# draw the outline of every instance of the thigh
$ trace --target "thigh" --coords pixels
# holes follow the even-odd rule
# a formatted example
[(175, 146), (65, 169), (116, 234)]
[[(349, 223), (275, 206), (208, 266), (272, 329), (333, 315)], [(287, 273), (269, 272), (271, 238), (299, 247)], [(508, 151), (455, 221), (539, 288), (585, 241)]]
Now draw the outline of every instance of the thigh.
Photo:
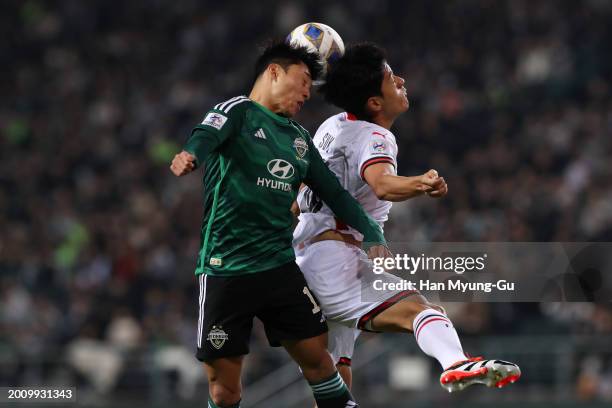
[(350, 326), (355, 327), (359, 318), (365, 313), (374, 307), (375, 303), (363, 298), (363, 282), (371, 272), (370, 262), (364, 252), (355, 246), (342, 242), (329, 240), (310, 244), (300, 251), (298, 262), (311, 289), (320, 301), (324, 312), (328, 319)]
[(261, 275), (262, 279), (258, 283), (257, 293), (260, 293), (265, 303), (256, 315), (263, 323), (269, 341), (272, 346), (280, 346), (282, 341), (289, 340), (301, 340), (319, 336), (327, 331), (326, 320), (316, 297), (310, 290), (301, 272), (295, 263), (292, 262), (274, 270)]
[(249, 282), (253, 277), (223, 277), (202, 275), (197, 276), (200, 288), (199, 305), (199, 312), (197, 338), (197, 350), (196, 357), (201, 361), (210, 362), (217, 359), (244, 355), (249, 353), (249, 342), (254, 314), (254, 307), (251, 303), (249, 296), (250, 291)]
[(329, 329), (328, 336), (328, 349), (335, 364), (341, 364), (350, 365), (354, 351), (354, 346), (357, 339), (361, 332), (360, 330), (342, 325), (329, 320), (328, 325)]
[[(328, 358), (329, 354), (327, 350), (327, 344), (328, 340), (327, 333), (314, 337), (306, 339), (294, 340), (283, 340), (282, 345), (288, 352), (293, 359), (302, 367), (315, 366), (319, 364), (321, 360)], [(330, 365), (334, 366), (333, 364), (330, 358)]]

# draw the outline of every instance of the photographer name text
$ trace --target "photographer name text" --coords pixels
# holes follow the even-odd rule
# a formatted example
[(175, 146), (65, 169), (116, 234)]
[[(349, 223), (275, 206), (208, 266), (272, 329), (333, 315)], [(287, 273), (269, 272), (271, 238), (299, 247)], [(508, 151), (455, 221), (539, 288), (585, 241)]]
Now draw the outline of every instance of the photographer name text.
[(459, 279), (455, 280), (449, 280), (445, 282), (435, 282), (428, 280), (421, 280), (417, 282), (407, 280), (403, 280), (392, 282), (386, 282), (382, 280), (375, 280), (372, 284), (374, 289), (378, 291), (395, 291), (402, 290), (435, 291), (441, 292), (448, 291), (452, 291), (464, 293), (467, 292), (484, 292), (489, 293), (494, 290), (501, 291), (515, 291), (515, 283), (502, 279), (495, 282), (466, 282)]

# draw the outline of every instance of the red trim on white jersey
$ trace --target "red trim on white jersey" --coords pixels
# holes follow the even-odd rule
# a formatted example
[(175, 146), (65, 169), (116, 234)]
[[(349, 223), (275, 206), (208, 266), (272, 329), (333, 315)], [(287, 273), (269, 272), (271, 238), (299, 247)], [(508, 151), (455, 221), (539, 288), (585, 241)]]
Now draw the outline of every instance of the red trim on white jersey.
[(367, 167), (374, 164), (379, 163), (389, 163), (393, 165), (394, 165), (393, 161), (390, 157), (384, 156), (377, 156), (379, 157), (374, 157), (364, 162), (360, 170), (360, 176), (363, 180), (364, 178), (364, 173)]

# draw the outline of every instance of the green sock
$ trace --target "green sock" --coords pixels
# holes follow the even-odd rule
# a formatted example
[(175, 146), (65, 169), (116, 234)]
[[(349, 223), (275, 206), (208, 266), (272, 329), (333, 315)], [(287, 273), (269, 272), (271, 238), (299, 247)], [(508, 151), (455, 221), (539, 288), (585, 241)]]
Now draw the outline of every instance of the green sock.
[(229, 406), (226, 406), (222, 407), (214, 403), (214, 402), (210, 396), (209, 395), (208, 402), (208, 408), (240, 408), (240, 401), (239, 401), (236, 403)]
[(358, 406), (343, 380), (337, 371), (332, 376), (322, 381), (315, 383), (309, 383), (316, 401), (318, 408), (340, 408), (353, 407), (357, 408)]

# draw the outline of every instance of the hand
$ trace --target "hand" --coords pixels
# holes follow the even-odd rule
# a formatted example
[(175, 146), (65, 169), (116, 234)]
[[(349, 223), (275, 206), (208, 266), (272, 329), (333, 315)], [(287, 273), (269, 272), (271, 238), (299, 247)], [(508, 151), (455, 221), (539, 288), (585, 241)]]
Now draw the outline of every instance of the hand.
[(448, 191), (448, 187), (443, 177), (439, 177), (438, 172), (434, 169), (430, 169), (429, 171), (420, 176), (420, 181), (421, 185), (419, 189), (431, 197), (438, 198), (442, 197), (446, 195)]
[(300, 211), (299, 205), (297, 203), (297, 201), (293, 201), (292, 206), (291, 204), (290, 210), (294, 217), (298, 218), (301, 212)]
[(182, 176), (191, 172), (195, 169), (195, 165), (196, 157), (185, 151), (183, 151), (175, 155), (170, 168), (174, 175), (178, 176)]
[(390, 258), (392, 257), (392, 253), (390, 251), (386, 246), (382, 245), (377, 245), (370, 247), (367, 252), (369, 259), (373, 260), (376, 258)]
[(438, 172), (434, 169), (430, 169), (429, 171), (423, 174), (417, 178), (418, 186), (417, 188), (424, 193), (429, 193), (435, 190), (434, 186), (435, 187), (439, 180)]
[(443, 177), (439, 177), (435, 184), (432, 187), (432, 191), (428, 191), (427, 194), (431, 197), (436, 198), (440, 198), (445, 196), (448, 192), (448, 187)]

